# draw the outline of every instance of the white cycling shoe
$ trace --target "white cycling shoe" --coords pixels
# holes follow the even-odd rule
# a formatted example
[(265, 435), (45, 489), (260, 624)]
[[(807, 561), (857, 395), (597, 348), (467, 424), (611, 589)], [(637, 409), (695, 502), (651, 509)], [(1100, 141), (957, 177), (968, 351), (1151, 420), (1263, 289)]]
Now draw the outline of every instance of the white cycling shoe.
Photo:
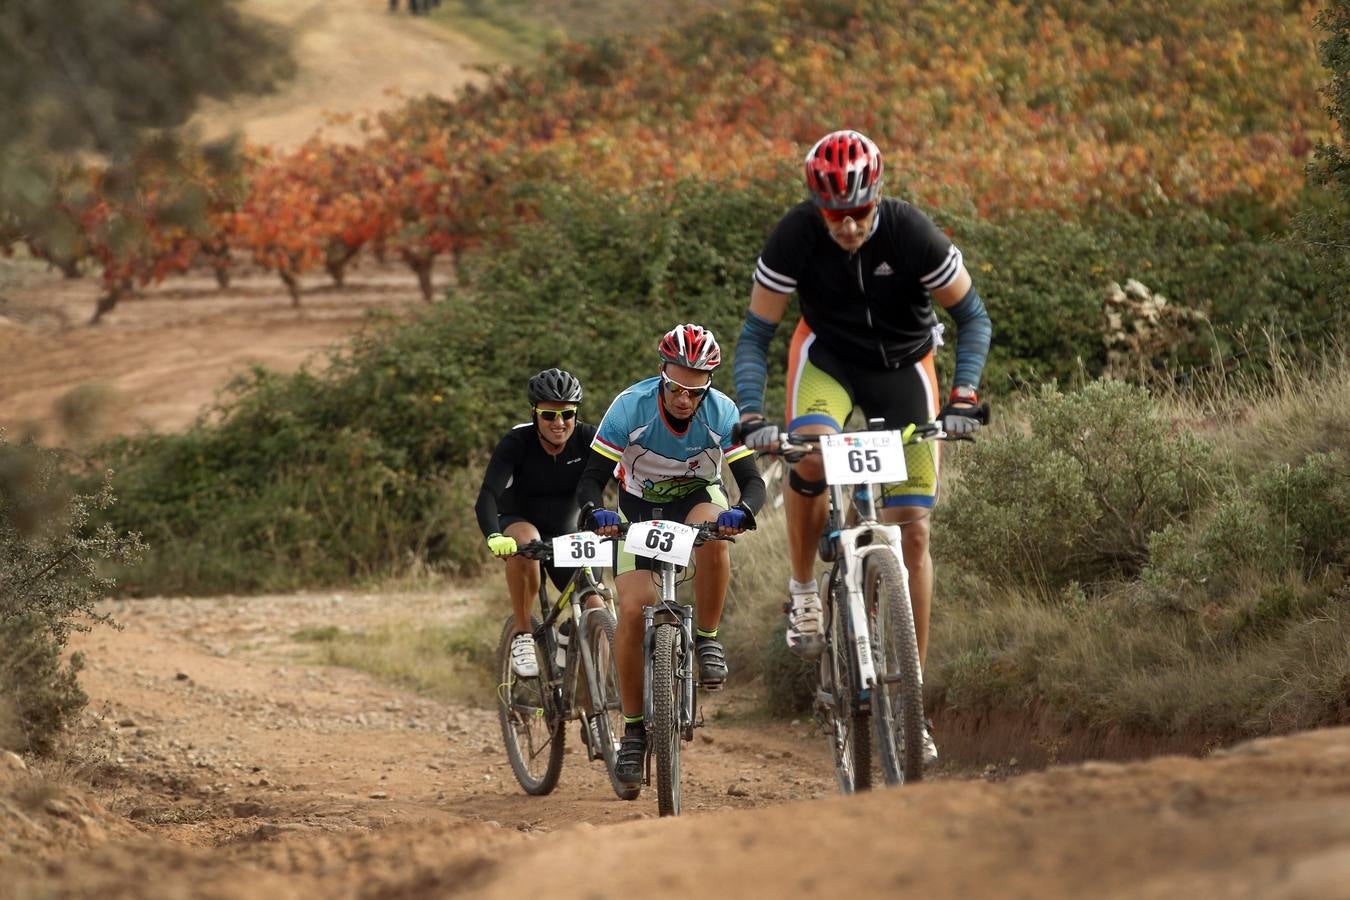
[(510, 654), (512, 671), (520, 678), (534, 678), (539, 676), (539, 670), (534, 641), (532, 635), (528, 633), (516, 634), (511, 643)]
[(938, 761), (938, 751), (931, 730), (931, 723), (925, 722), (923, 737), (923, 763), (925, 768), (933, 766)]
[(786, 639), (789, 650), (795, 655), (803, 659), (812, 660), (819, 658), (824, 648), (824, 618), (822, 605), (818, 592), (812, 591), (808, 593), (791, 593), (789, 602), (783, 606), (787, 617)]

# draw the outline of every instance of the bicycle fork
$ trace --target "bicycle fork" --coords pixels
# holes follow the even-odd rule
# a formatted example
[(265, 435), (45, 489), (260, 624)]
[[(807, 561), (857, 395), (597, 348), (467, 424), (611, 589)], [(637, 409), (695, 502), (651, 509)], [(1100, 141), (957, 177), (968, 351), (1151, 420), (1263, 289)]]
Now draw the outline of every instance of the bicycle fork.
[(691, 650), (694, 645), (694, 609), (675, 602), (675, 572), (669, 567), (663, 566), (661, 598), (656, 605), (644, 607), (644, 720), (650, 722), (653, 717), (653, 665), (656, 629), (659, 625), (670, 624), (677, 626), (681, 633), (681, 651), (680, 667), (676, 674), (679, 684), (679, 723), (681, 732), (686, 740), (692, 739), (695, 697), (695, 681)]
[[(862, 579), (864, 557), (872, 553), (892, 553), (899, 565), (903, 582), (908, 578), (900, 548), (901, 529), (898, 525), (882, 524), (861, 526), (842, 530), (839, 534), (840, 555), (848, 564), (839, 566), (843, 571), (848, 614), (858, 677), (857, 687), (862, 697), (867, 697), (878, 682)], [(859, 538), (865, 534), (869, 536), (869, 543), (858, 545)]]

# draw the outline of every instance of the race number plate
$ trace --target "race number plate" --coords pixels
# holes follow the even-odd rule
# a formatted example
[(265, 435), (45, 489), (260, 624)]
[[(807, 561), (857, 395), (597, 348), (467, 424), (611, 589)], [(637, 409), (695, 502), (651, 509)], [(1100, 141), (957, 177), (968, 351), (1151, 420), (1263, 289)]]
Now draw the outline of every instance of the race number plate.
[(826, 481), (831, 484), (847, 485), (869, 483), (892, 483), (904, 481), (907, 477), (903, 448), (903, 437), (900, 431), (871, 431), (857, 433), (822, 435), (821, 447), (825, 468)]
[(604, 566), (609, 564), (607, 541), (600, 538), (592, 532), (587, 531), (564, 535), (553, 538), (553, 565), (560, 568), (578, 568), (590, 566)]
[(696, 529), (681, 523), (664, 520), (654, 520), (631, 523), (624, 542), (624, 550), (629, 553), (682, 566), (686, 565), (692, 552)]

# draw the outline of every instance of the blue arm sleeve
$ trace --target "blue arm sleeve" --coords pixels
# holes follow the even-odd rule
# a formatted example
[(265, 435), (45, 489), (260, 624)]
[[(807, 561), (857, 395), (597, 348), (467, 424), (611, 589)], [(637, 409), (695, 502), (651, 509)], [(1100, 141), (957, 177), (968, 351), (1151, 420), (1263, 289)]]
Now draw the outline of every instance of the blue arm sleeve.
[(762, 413), (769, 346), (777, 327), (777, 323), (770, 322), (752, 312), (747, 312), (745, 322), (737, 343), (734, 367), (734, 379), (739, 408), (742, 413)]
[(947, 309), (957, 326), (956, 363), (953, 384), (978, 387), (987, 358), (992, 336), (992, 324), (986, 309), (973, 284), (966, 295), (955, 305)]

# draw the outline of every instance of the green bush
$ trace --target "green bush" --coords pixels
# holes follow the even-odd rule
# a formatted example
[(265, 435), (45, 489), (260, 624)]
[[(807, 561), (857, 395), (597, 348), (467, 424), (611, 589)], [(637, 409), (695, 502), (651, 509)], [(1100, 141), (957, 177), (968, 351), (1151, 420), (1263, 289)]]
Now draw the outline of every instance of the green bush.
[[(733, 392), (731, 370), (755, 260), (774, 221), (798, 198), (798, 175), (786, 170), (776, 180), (735, 185), (689, 181), (603, 196), (581, 185), (524, 183), (518, 197), (540, 216), (513, 229), (508, 245), (464, 261), (471, 288), (406, 322), (370, 328), (334, 357), (326, 372), (283, 376), (258, 370), (237, 381), (218, 409), (183, 435), (134, 437), (107, 445), (98, 455), (119, 472), (121, 502), (108, 519), (120, 528), (143, 528), (155, 550), (132, 587), (144, 591), (203, 592), (283, 589), (386, 575), (424, 566), (470, 572), (485, 560), (470, 509), (485, 458), (504, 429), (526, 417), (523, 384), (534, 371), (558, 364), (575, 372), (587, 387), (583, 418), (597, 422), (617, 391), (655, 371), (654, 341), (678, 321), (700, 321), (720, 335), (729, 360), (716, 385)], [(962, 246), (995, 320), (989, 380), (994, 394), (1025, 377), (1070, 378), (1083, 369), (1094, 375), (1102, 361), (1101, 295), (1104, 284), (1143, 271), (1167, 274), (1151, 284), (1181, 302), (1210, 296), (1226, 264), (1238, 274), (1223, 282), (1234, 316), (1245, 317), (1289, 246), (1263, 243), (1197, 211), (1165, 220), (1085, 218), (1076, 223), (1033, 213), (996, 223), (937, 215)], [(1040, 455), (1007, 448), (1005, 463), (1023, 482), (1050, 485), (1052, 509), (1031, 510), (1046, 532), (1016, 563), (1038, 572), (1038, 553), (1065, 572), (1082, 560), (1076, 550), (1067, 563), (1056, 543), (1073, 542), (1073, 523), (1134, 516), (1127, 508), (1083, 506), (1078, 495), (1106, 489), (1060, 448)], [(787, 344), (798, 314), (793, 303), (772, 344), (767, 411), (783, 410)], [(1136, 567), (1143, 554), (1141, 534), (1117, 524), (1092, 552), (1098, 563), (1115, 553), (1124, 568)], [(1331, 291), (1326, 277), (1299, 268), (1286, 308)]]
[(1346, 322), (1345, 305), (1350, 298), (1350, 256), (1322, 260), (1288, 235), (1288, 223), (1259, 221), (1247, 226), (1202, 209), (1178, 208), (1156, 218), (1090, 209), (1071, 222), (1049, 213), (1022, 213), (997, 221), (980, 220), (957, 212), (935, 211), (934, 216), (959, 245), (993, 320), (994, 339), (984, 383), (997, 394), (1019, 384), (1072, 380), (1082, 368), (1092, 375), (1101, 373), (1105, 358), (1102, 323), (1103, 299), (1107, 285), (1134, 277), (1174, 302), (1208, 315), (1213, 330), (1176, 349), (1168, 359), (1140, 362), (1162, 366), (1169, 377), (1184, 382), (1190, 368), (1211, 366), (1218, 356), (1244, 366), (1264, 367), (1267, 346), (1303, 346), (1324, 354)]
[(1344, 565), (1350, 558), (1350, 465), (1343, 453), (1313, 454), (1297, 467), (1281, 464), (1253, 476), (1243, 487), (1231, 486), (1220, 500), (1193, 524), (1175, 524), (1157, 532), (1150, 541), (1150, 562), (1142, 578), (1156, 602), (1188, 608), (1241, 594), (1242, 587), (1254, 580), (1262, 584), (1289, 571), (1313, 580), (1330, 567)]
[(950, 500), (938, 506), (934, 536), (936, 553), (972, 564), (994, 581), (1057, 594), (1073, 581), (1088, 582), (1137, 574), (1148, 559), (1149, 536), (1200, 507), (1213, 492), (1207, 474), (1213, 454), (1210, 445), (1186, 431), (1173, 431), (1144, 389), (1119, 382), (1097, 381), (1069, 394), (1048, 386), (1026, 405), (1030, 433), (1015, 431), (992, 432), (967, 453)]
[(111, 559), (125, 565), (134, 561), (141, 547), (138, 535), (121, 535), (108, 526), (92, 529), (89, 525), (91, 509), (106, 510), (114, 501), (106, 476), (97, 492), (88, 495), (69, 491), (62, 471), (66, 461), (60, 453), (29, 445), (11, 446), (0, 431), (0, 648), (0, 697), (6, 702), (0, 729), (0, 748), (48, 752), (61, 729), (87, 701), (76, 679), (82, 663), (78, 653), (63, 661), (64, 648), (71, 632), (105, 620), (93, 607), (115, 584), (99, 572), (99, 561)]

